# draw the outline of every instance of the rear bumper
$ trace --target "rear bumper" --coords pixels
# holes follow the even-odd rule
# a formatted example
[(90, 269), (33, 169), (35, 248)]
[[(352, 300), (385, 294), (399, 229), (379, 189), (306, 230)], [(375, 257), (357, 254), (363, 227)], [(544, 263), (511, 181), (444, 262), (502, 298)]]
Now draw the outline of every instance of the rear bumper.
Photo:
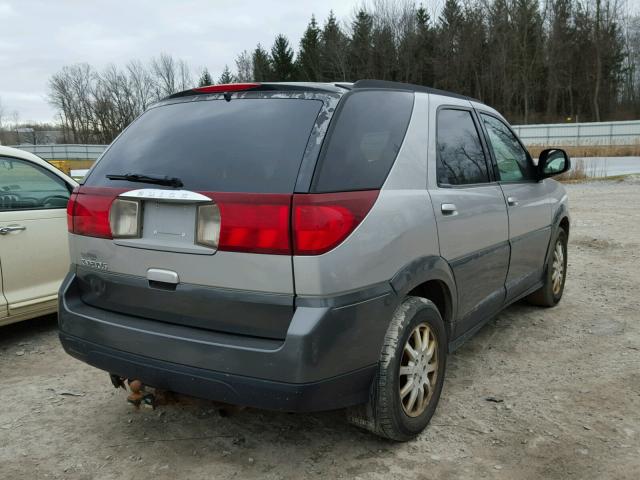
[(60, 339), (65, 350), (71, 355), (100, 369), (128, 378), (138, 378), (145, 384), (194, 396), (235, 404), (285, 411), (313, 411), (334, 409), (366, 402), (374, 375), (382, 343), (395, 304), (395, 296), (389, 286), (381, 285), (364, 291), (331, 298), (299, 298), (285, 340), (277, 340), (221, 333), (112, 312), (87, 305), (81, 301), (75, 275), (72, 271), (61, 285), (59, 311)]
[(60, 340), (67, 353), (97, 368), (128, 378), (140, 379), (148, 385), (201, 398), (209, 399), (227, 403), (274, 410), (295, 411), (299, 412), (335, 409), (366, 402), (370, 384), (375, 372), (375, 365), (329, 379), (311, 383), (293, 384), (223, 373), (166, 362), (94, 344), (60, 332)]

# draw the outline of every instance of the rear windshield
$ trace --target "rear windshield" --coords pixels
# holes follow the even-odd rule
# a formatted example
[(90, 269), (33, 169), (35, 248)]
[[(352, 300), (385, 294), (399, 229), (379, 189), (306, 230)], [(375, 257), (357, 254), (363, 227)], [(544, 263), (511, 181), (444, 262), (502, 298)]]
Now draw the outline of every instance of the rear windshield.
[(106, 175), (134, 173), (138, 174), (178, 177), (188, 190), (235, 192), (278, 193), (292, 193), (308, 139), (322, 104), (321, 100), (276, 98), (242, 99), (223, 100), (191, 101), (155, 107), (147, 111), (126, 130), (107, 151), (89, 175), (84, 185), (141, 188), (154, 186), (107, 179)]
[(400, 91), (356, 91), (345, 97), (341, 108), (336, 114), (315, 172), (312, 189), (316, 192), (331, 192), (380, 188), (385, 180), (402, 144), (412, 112), (414, 97), (413, 93)]

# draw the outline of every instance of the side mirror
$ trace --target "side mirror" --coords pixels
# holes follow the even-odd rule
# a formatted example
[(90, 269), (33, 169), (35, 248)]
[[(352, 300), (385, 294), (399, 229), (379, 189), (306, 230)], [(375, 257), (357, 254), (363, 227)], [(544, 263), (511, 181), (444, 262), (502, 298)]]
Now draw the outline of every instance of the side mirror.
[(564, 173), (570, 170), (571, 164), (568, 154), (563, 149), (549, 149), (543, 150), (540, 154), (538, 164), (538, 176), (540, 180), (546, 178)]

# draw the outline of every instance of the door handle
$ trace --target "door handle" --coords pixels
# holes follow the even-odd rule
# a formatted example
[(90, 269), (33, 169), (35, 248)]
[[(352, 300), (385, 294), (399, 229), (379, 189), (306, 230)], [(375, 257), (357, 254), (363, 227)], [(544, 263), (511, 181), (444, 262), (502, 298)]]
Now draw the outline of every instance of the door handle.
[(443, 215), (450, 216), (454, 216), (458, 214), (456, 205), (451, 203), (444, 203), (442, 204), (441, 205), (441, 211)]
[(6, 235), (9, 233), (18, 231), (22, 231), (26, 230), (26, 226), (7, 226), (5, 227), (0, 227), (0, 235)]
[(518, 202), (517, 198), (512, 196), (510, 196), (507, 198), (507, 202), (509, 206), (518, 206), (519, 203)]

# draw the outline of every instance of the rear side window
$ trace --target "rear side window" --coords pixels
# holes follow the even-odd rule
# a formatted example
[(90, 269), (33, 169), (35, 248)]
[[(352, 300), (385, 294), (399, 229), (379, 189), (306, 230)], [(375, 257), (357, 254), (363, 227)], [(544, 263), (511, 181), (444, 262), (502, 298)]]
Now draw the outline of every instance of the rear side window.
[(443, 109), (438, 112), (437, 117), (437, 176), (439, 185), (460, 185), (484, 183), (489, 181), (487, 166), (479, 135), (470, 111), (465, 110)]
[[(136, 188), (136, 184), (119, 180), (108, 180), (105, 175), (130, 173), (176, 177), (182, 180), (185, 189), (200, 191), (274, 193), (289, 193), (293, 191), (297, 175), (310, 134), (323, 103), (319, 100), (276, 98), (191, 101), (161, 106), (148, 110), (125, 131), (107, 151), (89, 175), (84, 185)], [(138, 188), (150, 187), (146, 184), (138, 184)]]
[(335, 118), (315, 172), (312, 188), (314, 192), (330, 192), (375, 189), (380, 188), (385, 180), (402, 144), (412, 112), (414, 95), (410, 92), (386, 91), (363, 91), (351, 93), (344, 99), (344, 103)]

